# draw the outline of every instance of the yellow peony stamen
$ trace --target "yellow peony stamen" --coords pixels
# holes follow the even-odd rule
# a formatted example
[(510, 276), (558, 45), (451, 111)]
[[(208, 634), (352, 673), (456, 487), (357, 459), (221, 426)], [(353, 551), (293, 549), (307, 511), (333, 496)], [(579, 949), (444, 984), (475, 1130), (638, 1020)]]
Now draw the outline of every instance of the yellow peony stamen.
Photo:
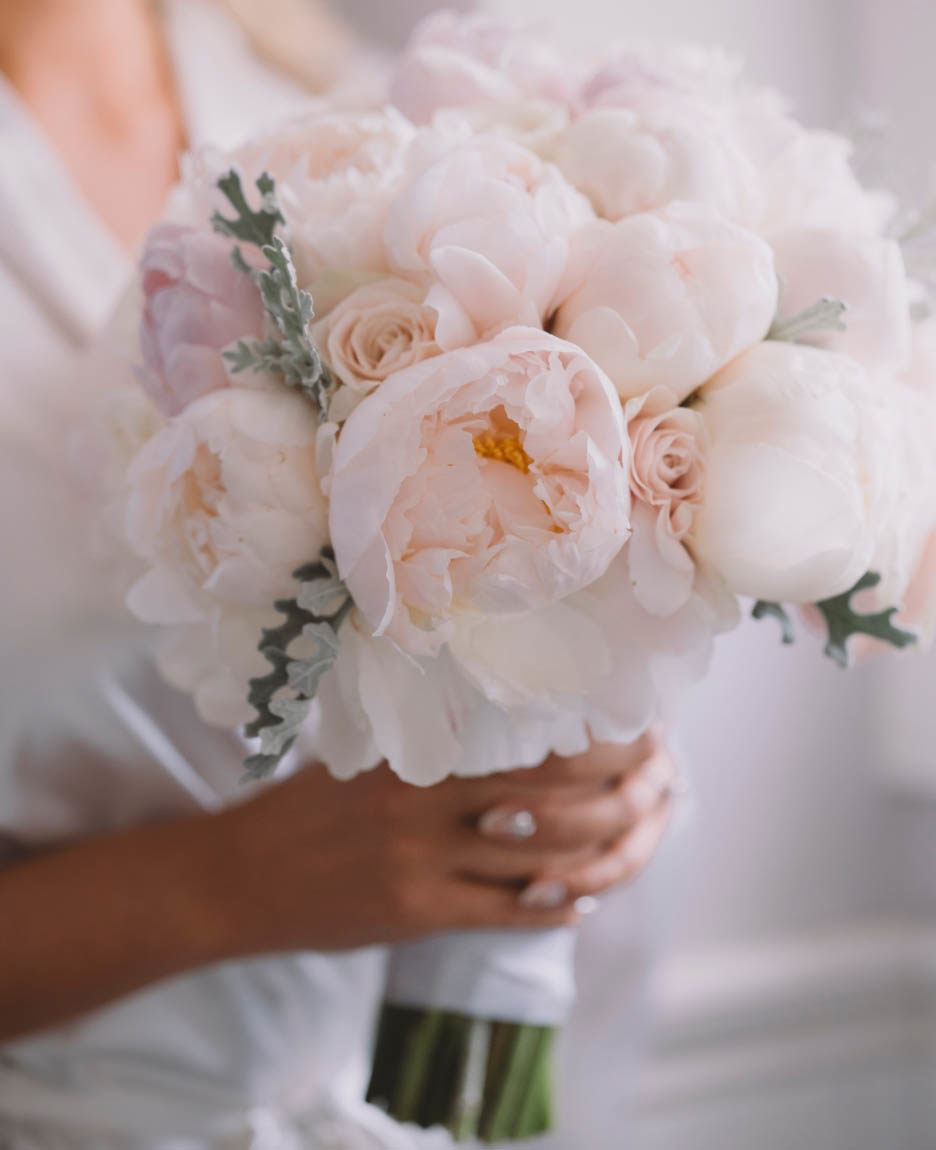
[(529, 472), (532, 459), (525, 451), (518, 438), (514, 436), (500, 437), (490, 433), (475, 435), (473, 442), (475, 451), (478, 456), (507, 463), (525, 474)]

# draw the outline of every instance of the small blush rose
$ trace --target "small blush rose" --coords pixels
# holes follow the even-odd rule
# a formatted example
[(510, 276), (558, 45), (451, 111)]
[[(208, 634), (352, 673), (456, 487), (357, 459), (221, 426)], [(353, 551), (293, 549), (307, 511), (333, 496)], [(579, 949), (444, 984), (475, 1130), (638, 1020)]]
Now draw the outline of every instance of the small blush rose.
[(395, 373), (440, 353), (435, 337), (436, 314), (425, 303), (422, 289), (406, 281), (387, 278), (358, 288), (314, 327), (314, 337), (334, 373), (357, 400)]
[(688, 600), (693, 587), (695, 564), (685, 545), (703, 498), (707, 433), (700, 413), (676, 404), (673, 393), (661, 386), (646, 395), (628, 402), (624, 410), (632, 449), (630, 475), (631, 489), (634, 499), (634, 536), (630, 545), (631, 574), (637, 598), (650, 613), (666, 615), (680, 608)]
[[(237, 340), (260, 337), (264, 329), (264, 312), (259, 291), (252, 279), (231, 264), (231, 241), (204, 229), (163, 222), (150, 231), (141, 261), (143, 308), (140, 330), (140, 345), (143, 357), (142, 386), (163, 415), (173, 417), (200, 396), (230, 386), (231, 381), (221, 352)], [(244, 254), (250, 259), (260, 259), (257, 250), (245, 245)]]

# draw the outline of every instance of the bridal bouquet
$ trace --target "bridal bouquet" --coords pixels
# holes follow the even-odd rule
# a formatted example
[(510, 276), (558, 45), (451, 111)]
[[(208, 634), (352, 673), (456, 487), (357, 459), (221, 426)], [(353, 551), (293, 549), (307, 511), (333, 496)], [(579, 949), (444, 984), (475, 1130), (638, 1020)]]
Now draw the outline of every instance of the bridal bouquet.
[[(136, 615), (165, 629), (159, 665), (212, 723), (245, 729), (249, 777), (268, 776), (291, 749), (345, 779), (384, 762), (414, 785), (526, 766), (600, 742), (632, 742), (706, 672), (714, 637), (737, 624), (745, 597), (791, 641), (798, 612), (825, 625), (828, 653), (844, 665), (855, 634), (903, 647), (936, 622), (934, 589), (918, 575), (936, 522), (936, 410), (927, 386), (936, 366), (924, 288), (910, 278), (888, 200), (858, 185), (843, 138), (801, 128), (774, 94), (747, 86), (731, 62), (707, 52), (625, 45), (582, 71), (532, 35), (442, 13), (425, 24), (397, 64), (385, 107), (351, 111), (325, 106), (230, 153), (191, 156), (171, 214), (151, 232), (142, 260), (139, 381), (162, 418), (128, 471), (127, 536), (147, 568), (128, 598)], [(549, 1042), (572, 1002), (570, 934), (481, 935), (431, 940), (394, 951), (370, 1094), (400, 1117), (491, 1140), (535, 1133), (550, 1125)]]

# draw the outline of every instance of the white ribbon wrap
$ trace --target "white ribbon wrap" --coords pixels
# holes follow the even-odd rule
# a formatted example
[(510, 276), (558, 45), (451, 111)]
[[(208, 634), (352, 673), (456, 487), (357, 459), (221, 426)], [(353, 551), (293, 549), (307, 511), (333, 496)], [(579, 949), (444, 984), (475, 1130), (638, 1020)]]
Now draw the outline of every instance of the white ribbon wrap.
[(391, 951), (385, 995), (387, 1002), (398, 1005), (450, 1011), (488, 1019), (540, 1026), (560, 1026), (567, 1020), (575, 1000), (574, 955), (578, 931), (573, 926), (545, 931), (483, 931), (451, 933), (397, 946)]

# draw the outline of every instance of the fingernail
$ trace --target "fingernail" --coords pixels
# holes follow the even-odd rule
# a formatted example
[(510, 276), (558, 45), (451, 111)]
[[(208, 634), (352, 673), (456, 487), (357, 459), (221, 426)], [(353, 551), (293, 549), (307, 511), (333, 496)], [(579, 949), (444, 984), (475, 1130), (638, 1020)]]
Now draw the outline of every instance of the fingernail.
[(485, 813), (480, 819), (478, 825), (479, 832), (486, 837), (516, 840), (524, 840), (533, 837), (537, 831), (537, 824), (533, 813), (527, 810), (508, 810), (501, 808), (496, 808)]
[(584, 917), (592, 915), (599, 909), (600, 905), (599, 900), (592, 896), (582, 896), (575, 901), (574, 906), (575, 911), (580, 915)]
[(566, 884), (560, 881), (547, 880), (530, 884), (519, 896), (520, 905), (529, 909), (557, 909), (563, 906), (568, 902), (569, 892)]

